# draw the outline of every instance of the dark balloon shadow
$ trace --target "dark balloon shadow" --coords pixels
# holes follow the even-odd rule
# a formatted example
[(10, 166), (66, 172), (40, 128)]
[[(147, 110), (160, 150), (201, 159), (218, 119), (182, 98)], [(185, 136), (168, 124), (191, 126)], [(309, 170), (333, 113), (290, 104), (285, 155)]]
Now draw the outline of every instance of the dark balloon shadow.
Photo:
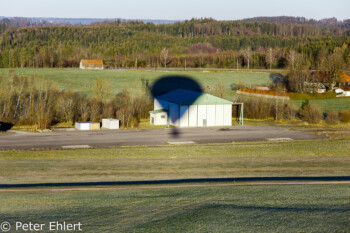
[(0, 130), (1, 132), (5, 132), (9, 130), (13, 127), (13, 124), (8, 123), (0, 121)]
[(201, 85), (191, 77), (176, 75), (172, 75), (174, 76), (165, 76), (155, 81), (151, 88), (151, 93), (154, 98), (155, 98), (161, 95), (168, 93), (177, 89), (181, 89), (193, 91), (202, 93), (203, 89)]
[[(164, 96), (166, 101), (159, 101), (159, 103), (163, 109), (169, 111), (169, 103), (180, 104), (185, 102), (187, 106), (195, 102), (198, 97), (200, 97), (203, 92), (203, 89), (201, 85), (191, 77), (176, 75), (172, 76), (165, 76), (155, 81), (151, 88), (151, 93), (153, 98)], [(170, 117), (168, 114), (168, 121), (171, 120), (171, 122), (177, 122), (182, 117), (185, 112), (181, 112), (179, 109), (179, 114), (172, 114)], [(171, 135), (176, 138), (180, 137), (181, 132), (177, 128), (172, 128)]]

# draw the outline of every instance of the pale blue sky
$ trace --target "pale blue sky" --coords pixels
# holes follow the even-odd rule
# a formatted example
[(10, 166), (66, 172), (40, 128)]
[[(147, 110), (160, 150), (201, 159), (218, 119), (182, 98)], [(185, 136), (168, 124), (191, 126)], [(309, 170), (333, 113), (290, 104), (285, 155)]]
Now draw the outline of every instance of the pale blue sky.
[(302, 16), (308, 18), (320, 19), (330, 17), (336, 17), (341, 20), (350, 18), (350, 0), (245, 0), (174, 0), (170, 1), (164, 0), (64, 0), (0, 0), (0, 16), (44, 17), (97, 18), (115, 18), (138, 19), (187, 19), (205, 17), (212, 17), (219, 20), (241, 19), (250, 17), (261, 16)]

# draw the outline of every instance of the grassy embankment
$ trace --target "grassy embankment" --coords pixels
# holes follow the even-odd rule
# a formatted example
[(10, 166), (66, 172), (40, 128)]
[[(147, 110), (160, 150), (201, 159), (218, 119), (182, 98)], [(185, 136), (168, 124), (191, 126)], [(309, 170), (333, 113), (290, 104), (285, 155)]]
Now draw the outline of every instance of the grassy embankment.
[(74, 182), (95, 181), (155, 180), (189, 178), (241, 177), (280, 176), (333, 176), (350, 175), (350, 139), (334, 139), (328, 140), (277, 142), (218, 144), (182, 146), (130, 147), (80, 150), (36, 151), (0, 151), (0, 183)]
[(13, 225), (15, 221), (28, 222), (35, 222), (48, 224), (49, 221), (64, 221), (74, 223), (81, 222), (83, 232), (348, 232), (350, 228), (350, 185), (299, 185), (285, 186), (281, 185), (273, 186), (244, 186), (173, 188), (143, 189), (79, 191), (71, 191), (11, 193), (0, 193), (0, 219), (8, 221)]

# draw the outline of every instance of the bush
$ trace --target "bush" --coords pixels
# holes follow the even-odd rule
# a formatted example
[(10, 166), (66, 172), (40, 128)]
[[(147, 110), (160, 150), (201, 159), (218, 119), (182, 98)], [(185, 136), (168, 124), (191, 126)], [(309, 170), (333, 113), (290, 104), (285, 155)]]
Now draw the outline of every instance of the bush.
[(298, 110), (297, 106), (295, 104), (291, 103), (290, 104), (286, 104), (284, 107), (283, 115), (284, 119), (291, 120), (295, 118), (297, 114)]
[(350, 122), (350, 110), (343, 110), (340, 115), (340, 121), (346, 123)]
[[(278, 119), (280, 119), (283, 117), (284, 111), (282, 101), (277, 101), (277, 106), (276, 104), (276, 100), (262, 98), (252, 97), (239, 96), (236, 102), (240, 102), (244, 103), (244, 115), (246, 118), (255, 119), (262, 119), (275, 118), (276, 120), (276, 114)], [(277, 108), (277, 115), (276, 112), (276, 106)]]
[(339, 123), (339, 113), (336, 111), (331, 111), (327, 113), (326, 122), (328, 124), (335, 124)]
[(299, 114), (300, 118), (305, 121), (311, 124), (316, 124), (320, 122), (323, 118), (323, 114), (322, 113), (318, 107), (311, 105), (305, 105), (304, 107), (300, 109)]

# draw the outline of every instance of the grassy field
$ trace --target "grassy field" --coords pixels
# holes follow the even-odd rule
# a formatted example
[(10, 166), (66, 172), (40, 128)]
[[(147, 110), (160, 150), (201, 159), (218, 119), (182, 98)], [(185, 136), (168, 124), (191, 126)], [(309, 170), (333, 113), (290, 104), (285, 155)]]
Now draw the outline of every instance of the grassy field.
[(348, 232), (350, 228), (350, 185), (294, 185), (288, 186), (278, 185), (272, 186), (266, 185), (264, 186), (240, 186), (144, 189), (81, 191), (71, 191), (12, 193), (0, 193), (0, 219), (9, 222), (14, 225), (15, 221), (44, 223), (48, 225), (48, 221), (64, 221), (74, 223), (81, 222), (83, 232)]
[[(328, 112), (334, 110), (339, 111), (339, 112), (345, 109), (350, 109), (350, 97), (346, 97), (342, 98), (336, 98), (326, 99), (314, 100), (310, 100), (310, 104), (316, 105), (317, 106), (324, 112)], [(294, 103), (295, 104), (299, 107), (300, 107), (303, 101), (301, 100), (291, 100), (290, 102)]]
[(192, 178), (243, 177), (278, 176), (333, 176), (350, 175), (349, 169), (350, 165), (350, 139), (336, 139), (332, 140), (299, 141), (287, 142), (277, 142), (218, 144), (182, 146), (130, 147), (98, 149), (35, 151), (0, 151), (0, 183), (72, 182), (144, 180), (152, 180)]
[[(32, 189), (14, 192), (0, 189), (0, 221), (9, 221), (13, 227), (16, 221), (42, 223), (47, 225), (51, 221), (81, 222), (83, 232), (348, 232), (350, 228), (350, 184), (300, 185), (266, 185), (220, 186), (209, 184), (202, 187), (133, 186), (121, 186), (125, 189), (94, 189), (86, 190), (54, 189)], [(217, 144), (182, 146), (126, 147), (99, 149), (31, 151), (0, 151), (0, 183), (75, 182), (178, 179), (183, 178), (288, 176), (348, 176), (350, 164), (350, 138), (342, 137), (337, 139), (305, 141)]]
[[(244, 83), (248, 85), (252, 85), (256, 84), (263, 85), (263, 84), (267, 85), (272, 82), (271, 76), (274, 76), (271, 73), (262, 71), (258, 72), (248, 71), (185, 71), (143, 70), (91, 70), (69, 69), (14, 69), (18, 75), (29, 76), (34, 76), (40, 80), (49, 80), (57, 84), (59, 88), (81, 92), (88, 94), (91, 93), (91, 88), (97, 78), (104, 78), (108, 80), (111, 85), (113, 92), (117, 93), (121, 91), (126, 87), (133, 86), (136, 80), (146, 79), (151, 81), (151, 83), (162, 77), (169, 76), (178, 75), (190, 77), (196, 80), (204, 87), (208, 85), (214, 88), (218, 81), (223, 81), (227, 87), (228, 99), (233, 100), (234, 98), (231, 94), (230, 87), (232, 83)], [(310, 103), (317, 105), (325, 112), (332, 110), (336, 110), (340, 111), (344, 109), (350, 109), (350, 98), (332, 98), (334, 99), (314, 100), (310, 100)], [(10, 69), (0, 69), (0, 76), (7, 77), (9, 76)], [(301, 106), (302, 100), (292, 100), (291, 102), (296, 104), (297, 106)]]
[[(98, 78), (104, 78), (108, 80), (112, 88), (115, 93), (122, 91), (124, 87), (132, 86), (135, 80), (147, 79), (152, 82), (162, 77), (167, 76), (180, 75), (190, 77), (195, 79), (205, 87), (209, 85), (213, 88), (218, 81), (223, 81), (229, 90), (231, 84), (236, 83), (243, 82), (250, 85), (257, 84), (267, 84), (272, 82), (269, 72), (219, 71), (166, 71), (162, 70), (158, 71), (148, 70), (91, 70), (69, 69), (14, 69), (18, 75), (30, 76), (34, 76), (43, 80), (49, 80), (57, 83), (59, 88), (89, 93), (94, 82)], [(8, 76), (10, 69), (0, 69), (0, 75)]]

